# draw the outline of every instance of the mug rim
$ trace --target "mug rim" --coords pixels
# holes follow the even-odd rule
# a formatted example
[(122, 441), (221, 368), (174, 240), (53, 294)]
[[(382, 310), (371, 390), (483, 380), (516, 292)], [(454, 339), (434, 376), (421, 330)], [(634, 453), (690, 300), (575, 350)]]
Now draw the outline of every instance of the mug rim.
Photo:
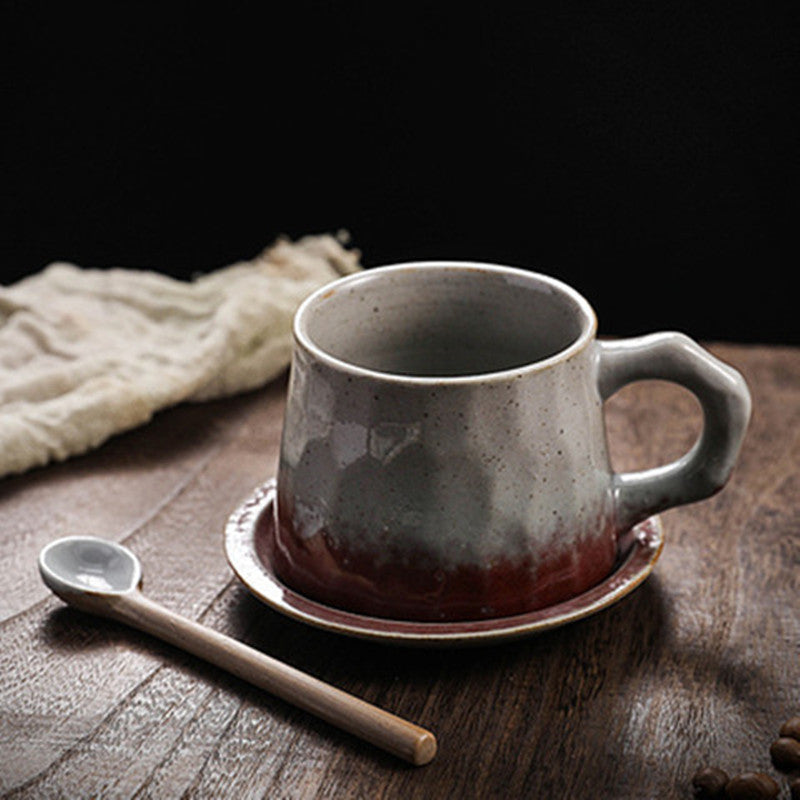
[[(320, 362), (338, 371), (357, 377), (406, 385), (464, 385), (506, 380), (513, 377), (542, 371), (570, 358), (583, 349), (594, 339), (597, 331), (597, 317), (590, 303), (573, 287), (561, 280), (542, 273), (517, 267), (481, 262), (458, 260), (428, 260), (403, 262), (373, 267), (339, 278), (320, 287), (302, 301), (293, 318), (293, 334), (295, 342)], [(570, 298), (582, 315), (580, 335), (566, 347), (546, 358), (502, 370), (462, 375), (419, 375), (395, 373), (361, 366), (333, 355), (314, 342), (306, 329), (306, 319), (312, 307), (346, 286), (372, 280), (387, 273), (421, 269), (447, 269), (472, 270), (507, 275), (547, 285)]]

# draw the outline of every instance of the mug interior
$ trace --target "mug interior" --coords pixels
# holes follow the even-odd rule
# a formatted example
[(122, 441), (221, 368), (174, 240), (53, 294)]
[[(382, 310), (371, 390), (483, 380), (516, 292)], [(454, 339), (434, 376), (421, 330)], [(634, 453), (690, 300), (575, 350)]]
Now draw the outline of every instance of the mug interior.
[(427, 262), (368, 270), (342, 280), (312, 295), (298, 311), (295, 330), (300, 339), (323, 354), (355, 367), (392, 375), (427, 377), (456, 377), (500, 372), (540, 362), (563, 352), (593, 332), (594, 314), (581, 296), (560, 282), (535, 273), (488, 265), (440, 262)]

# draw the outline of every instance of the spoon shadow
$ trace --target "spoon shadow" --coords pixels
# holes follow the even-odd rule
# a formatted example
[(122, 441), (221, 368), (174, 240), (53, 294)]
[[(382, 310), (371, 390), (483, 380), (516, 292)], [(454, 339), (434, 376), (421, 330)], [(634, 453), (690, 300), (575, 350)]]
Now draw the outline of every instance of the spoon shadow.
[[(597, 719), (624, 714), (624, 704), (665, 673), (682, 670), (703, 676), (732, 702), (749, 704), (748, 688), (755, 681), (774, 683), (771, 676), (711, 650), (679, 648), (674, 635), (671, 602), (657, 575), (652, 575), (642, 586), (614, 606), (584, 620), (525, 639), (469, 648), (409, 648), (344, 637), (285, 618), (262, 604), (238, 583), (232, 583), (207, 613), (209, 625), (269, 655), (391, 711), (435, 729), (443, 750), (463, 743), (464, 704), (481, 703), (478, 740), (490, 741), (509, 724), (516, 727), (515, 736), (534, 742), (557, 731), (565, 753), (579, 748), (601, 758), (620, 760), (615, 739)], [(40, 629), (40, 639), (54, 654), (67, 658), (79, 651), (96, 653), (98, 658), (110, 648), (126, 647), (164, 662), (143, 670), (142, 682), (164, 666), (172, 666), (218, 688), (237, 694), (242, 702), (258, 706), (280, 721), (365, 754), (392, 769), (399, 765), (394, 758), (195, 657), (138, 630), (64, 606), (46, 615)], [(527, 768), (546, 775), (555, 768), (532, 748), (527, 754)], [(456, 769), (469, 755), (462, 746), (443, 770)], [(625, 766), (626, 772), (649, 769), (646, 761), (635, 755)], [(507, 716), (518, 707), (527, 711), (513, 722)]]
[[(44, 615), (37, 638), (50, 651), (49, 669), (54, 675), (60, 671), (59, 658), (67, 663), (79, 654), (84, 656), (88, 653), (100, 660), (107, 656), (110, 650), (124, 649), (147, 658), (132, 672), (124, 669), (126, 682), (133, 679), (134, 683), (125, 686), (117, 706), (105, 709), (104, 720), (122, 712), (126, 704), (142, 693), (153, 692), (160, 693), (158, 673), (165, 669), (183, 673), (192, 682), (198, 681), (237, 699), (241, 709), (256, 708), (263, 710), (282, 729), (295, 731), (300, 735), (332, 744), (347, 755), (360, 754), (366, 759), (393, 771), (415, 771), (417, 767), (352, 734), (265, 691), (204, 660), (146, 633), (113, 620), (106, 619), (68, 606), (61, 606)], [(112, 683), (116, 680), (113, 673), (107, 679)], [(160, 725), (158, 719), (154, 719), (152, 725)]]

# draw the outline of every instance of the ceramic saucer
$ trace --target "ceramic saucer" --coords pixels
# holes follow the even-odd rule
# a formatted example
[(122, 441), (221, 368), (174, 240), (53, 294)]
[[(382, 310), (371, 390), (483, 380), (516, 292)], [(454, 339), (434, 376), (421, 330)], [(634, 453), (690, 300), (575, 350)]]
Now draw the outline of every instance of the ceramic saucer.
[(389, 643), (423, 646), (488, 644), (542, 632), (589, 616), (614, 604), (641, 584), (650, 573), (663, 548), (663, 529), (659, 516), (654, 516), (634, 527), (626, 539), (622, 554), (613, 572), (603, 581), (582, 594), (556, 605), (523, 614), (486, 620), (449, 622), (414, 622), (366, 616), (331, 607), (305, 597), (283, 584), (273, 571), (270, 557), (273, 540), (275, 481), (271, 480), (256, 489), (231, 515), (225, 528), (225, 550), (228, 561), (237, 576), (254, 595), (277, 611), (299, 621), (336, 633)]

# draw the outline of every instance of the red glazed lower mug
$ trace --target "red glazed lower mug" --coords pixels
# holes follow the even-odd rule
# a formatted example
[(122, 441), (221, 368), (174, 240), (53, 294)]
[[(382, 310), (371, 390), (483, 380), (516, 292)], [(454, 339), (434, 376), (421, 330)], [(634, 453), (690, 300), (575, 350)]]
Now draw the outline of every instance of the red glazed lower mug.
[[(605, 578), (615, 565), (619, 537), (636, 523), (657, 512), (709, 496), (726, 484), (750, 419), (750, 396), (742, 376), (680, 333), (663, 333), (608, 343), (596, 341), (596, 318), (588, 302), (570, 287), (548, 276), (513, 268), (465, 262), (423, 262), (372, 269), (334, 282), (308, 297), (295, 315), (293, 356), (279, 467), (274, 569), (283, 582), (313, 599), (358, 613), (400, 619), (441, 621), (492, 618), (527, 612), (572, 598)], [(654, 378), (674, 381), (696, 394), (705, 416), (702, 432), (694, 447), (681, 459), (649, 471), (617, 474), (609, 466), (602, 402), (628, 382)]]

